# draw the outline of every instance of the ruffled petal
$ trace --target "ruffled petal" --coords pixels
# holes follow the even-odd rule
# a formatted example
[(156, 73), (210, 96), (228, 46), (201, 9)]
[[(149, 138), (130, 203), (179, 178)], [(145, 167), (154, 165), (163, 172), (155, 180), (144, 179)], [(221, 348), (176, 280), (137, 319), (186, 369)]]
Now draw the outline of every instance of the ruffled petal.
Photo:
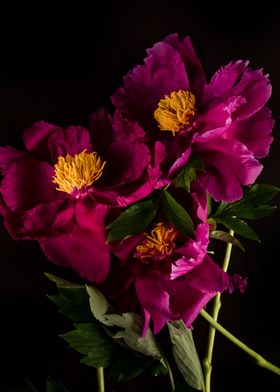
[(109, 250), (106, 244), (104, 223), (104, 219), (107, 212), (107, 207), (102, 205), (93, 205), (78, 201), (75, 208), (75, 216), (76, 220), (70, 233), (53, 238), (41, 240), (40, 244), (47, 257), (56, 264), (66, 267), (70, 267), (77, 271), (80, 275), (90, 281), (101, 283), (105, 280), (109, 272), (110, 260)]
[(198, 152), (203, 160), (205, 167), (205, 172), (198, 172), (198, 183), (208, 192), (209, 192), (216, 201), (232, 202), (241, 198), (243, 194), (241, 185), (249, 185), (253, 184), (260, 173), (262, 169), (262, 165), (255, 159), (253, 155), (244, 145), (237, 141), (217, 138), (203, 143), (194, 143), (193, 147), (193, 151)]
[(109, 145), (113, 142), (112, 121), (111, 116), (107, 110), (103, 108), (97, 112), (93, 113), (90, 118), (89, 125), (89, 130), (92, 143), (92, 149), (98, 153), (102, 158)]
[(15, 161), (10, 165), (2, 182), (0, 190), (9, 208), (13, 210), (29, 210), (40, 204), (47, 203), (63, 197), (63, 195), (55, 189), (55, 185), (52, 181), (54, 173), (53, 167), (46, 163), (30, 158), (22, 158)]
[(243, 120), (233, 122), (231, 126), (228, 128), (224, 134), (224, 138), (225, 137), (238, 140), (248, 148), (248, 150), (252, 152), (256, 158), (262, 158), (268, 155), (270, 146), (273, 140), (271, 133), (274, 125), (274, 121), (271, 117), (271, 111), (266, 107), (264, 107), (252, 116)]

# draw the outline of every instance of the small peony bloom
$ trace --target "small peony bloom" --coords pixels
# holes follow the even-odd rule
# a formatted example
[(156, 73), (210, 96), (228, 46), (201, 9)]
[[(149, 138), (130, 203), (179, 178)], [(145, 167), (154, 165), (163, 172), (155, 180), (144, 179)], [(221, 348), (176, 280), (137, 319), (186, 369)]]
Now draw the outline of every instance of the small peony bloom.
[(271, 132), (274, 124), (270, 111), (265, 105), (271, 94), (271, 87), (268, 77), (260, 70), (252, 70), (246, 61), (238, 61), (230, 63), (216, 72), (208, 84), (206, 81), (202, 67), (196, 55), (189, 37), (181, 41), (176, 33), (169, 36), (149, 49), (143, 65), (138, 65), (124, 77), (124, 85), (113, 94), (112, 101), (120, 114), (124, 117), (137, 122), (146, 130), (147, 142), (151, 147), (158, 140), (162, 141), (167, 152), (161, 166), (167, 178), (172, 179), (187, 162), (191, 154), (199, 155), (204, 162), (205, 172), (198, 173), (198, 180), (205, 189), (217, 201), (231, 202), (242, 197), (242, 185), (252, 185), (263, 168), (258, 159), (267, 156), (272, 139)]
[[(125, 205), (146, 195), (156, 186), (160, 160), (156, 152), (154, 157), (143, 142), (143, 132), (139, 126), (128, 122), (115, 121), (103, 110), (92, 115), (89, 131), (79, 126), (72, 126), (65, 129), (40, 121), (24, 132), (23, 139), (27, 152), (22, 152), (9, 147), (0, 147), (0, 165), (3, 176), (0, 189), (1, 213), (5, 219), (5, 224), (10, 234), (16, 239), (37, 240), (48, 258), (56, 264), (74, 269), (82, 276), (89, 280), (99, 283), (105, 280), (109, 271), (110, 257), (106, 242), (104, 220), (109, 209), (113, 206)], [(123, 129), (130, 130), (129, 138), (125, 135)], [(154, 150), (160, 149), (159, 143)]]
[(206, 221), (207, 211), (205, 193), (200, 195), (193, 193), (191, 199), (189, 196), (189, 211), (192, 211), (192, 219), (196, 222), (195, 239), (184, 236), (171, 224), (163, 220), (159, 221), (162, 217), (158, 216), (156, 222), (144, 232), (130, 237), (120, 242), (112, 243), (111, 250), (118, 258), (118, 267), (113, 268), (105, 285), (105, 292), (108, 297), (115, 298), (122, 311), (129, 309), (135, 310), (140, 303), (145, 322), (143, 333), (144, 335), (152, 319), (155, 333), (159, 332), (168, 321), (182, 319), (189, 328), (202, 308), (218, 293), (228, 289), (232, 291), (234, 286), (245, 288), (242, 278), (232, 278), (228, 275), (208, 256), (207, 252), (209, 241), (209, 226)]

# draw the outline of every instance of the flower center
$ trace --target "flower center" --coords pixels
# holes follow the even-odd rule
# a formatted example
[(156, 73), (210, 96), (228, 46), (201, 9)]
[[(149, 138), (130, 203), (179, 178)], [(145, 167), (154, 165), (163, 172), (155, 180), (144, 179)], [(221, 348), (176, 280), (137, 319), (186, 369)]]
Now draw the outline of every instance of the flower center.
[(190, 91), (180, 90), (178, 91), (174, 91), (169, 95), (165, 95), (165, 98), (160, 100), (158, 104), (158, 108), (154, 111), (154, 116), (161, 131), (170, 131), (174, 134), (179, 131), (187, 125), (195, 114), (195, 97)]
[(172, 227), (165, 225), (162, 223), (157, 223), (155, 228), (151, 232), (150, 234), (145, 233), (146, 239), (138, 247), (137, 245), (135, 256), (141, 258), (151, 258), (155, 256), (159, 256), (170, 255), (173, 251), (175, 249), (175, 245), (174, 241), (177, 235), (177, 230)]
[(73, 156), (67, 154), (66, 157), (59, 156), (58, 161), (54, 166), (55, 174), (52, 181), (58, 185), (57, 190), (71, 194), (75, 190), (79, 190), (83, 188), (91, 185), (101, 177), (106, 162), (102, 163), (100, 158), (96, 152), (88, 153), (85, 149), (82, 152)]

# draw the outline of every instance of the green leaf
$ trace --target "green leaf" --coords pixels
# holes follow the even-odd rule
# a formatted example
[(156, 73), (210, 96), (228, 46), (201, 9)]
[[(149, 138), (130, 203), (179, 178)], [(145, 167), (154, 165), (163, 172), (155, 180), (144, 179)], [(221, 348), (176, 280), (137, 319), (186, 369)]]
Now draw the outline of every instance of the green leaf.
[(77, 284), (73, 282), (65, 280), (50, 273), (44, 273), (45, 276), (50, 280), (56, 284), (58, 288), (84, 288), (84, 286), (79, 284)]
[(188, 385), (197, 390), (202, 390), (202, 386), (204, 382), (203, 374), (198, 356), (193, 339), (191, 330), (185, 327), (184, 323), (181, 321), (174, 322), (169, 322), (168, 325), (169, 332), (172, 344), (172, 349), (174, 357), (179, 369)]
[(118, 376), (119, 381), (129, 380), (138, 376), (148, 367), (152, 360), (147, 361), (147, 357), (137, 355), (131, 351), (127, 350), (121, 350), (118, 354), (114, 359), (111, 365), (108, 370), (108, 377), (114, 376)]
[(189, 385), (180, 383), (176, 383), (175, 388), (175, 392), (192, 392), (197, 391), (197, 390), (190, 387)]
[(128, 347), (138, 352), (162, 361), (162, 352), (153, 334), (149, 328), (145, 336), (141, 336), (144, 321), (140, 315), (129, 313), (120, 314), (108, 313), (114, 311), (111, 305), (107, 301), (101, 292), (97, 289), (91, 286), (87, 286), (87, 290), (90, 297), (90, 307), (95, 317), (102, 323), (108, 327), (113, 327), (110, 332), (109, 328), (106, 329), (112, 338), (122, 342)]
[(75, 324), (76, 329), (60, 336), (69, 343), (69, 346), (85, 356), (80, 362), (84, 363), (89, 366), (96, 367), (103, 367), (105, 368), (109, 366), (111, 362), (116, 349), (116, 346), (113, 340), (108, 336), (100, 324), (97, 323)]
[(107, 236), (107, 240), (108, 242), (122, 239), (130, 235), (136, 234), (145, 230), (148, 225), (152, 222), (156, 215), (158, 210), (161, 192), (157, 191), (149, 198), (134, 204), (130, 206), (115, 220), (106, 227), (110, 230)]
[(164, 190), (163, 193), (162, 204), (162, 208), (164, 213), (167, 217), (171, 223), (173, 223), (176, 228), (184, 235), (195, 239), (194, 225), (189, 214), (171, 195), (168, 191)]
[(154, 362), (149, 368), (149, 373), (154, 377), (158, 377), (162, 376), (167, 375), (168, 371), (168, 370), (164, 364), (163, 366), (163, 363), (158, 361), (154, 361)]
[(270, 214), (274, 211), (276, 207), (265, 204), (262, 204), (269, 201), (278, 193), (280, 189), (277, 187), (268, 185), (260, 184), (256, 184), (244, 192), (244, 196), (242, 200), (232, 203), (227, 204), (221, 203), (213, 216), (216, 217), (222, 218), (230, 216), (235, 216), (239, 218), (256, 219), (264, 217)]
[(85, 287), (81, 288), (74, 288), (68, 289), (64, 288), (60, 288), (59, 293), (55, 295), (47, 296), (51, 301), (56, 304), (59, 309), (59, 313), (60, 313), (74, 321), (78, 323), (82, 323), (91, 322), (94, 320), (89, 306), (88, 297)]
[(49, 375), (48, 377), (46, 387), (46, 392), (68, 392), (68, 389), (60, 382), (54, 381)]
[(210, 232), (210, 238), (211, 238), (222, 241), (227, 243), (231, 243), (233, 245), (238, 247), (243, 251), (245, 251), (244, 247), (242, 245), (239, 240), (234, 237), (227, 232), (226, 232), (219, 230), (212, 230), (214, 231)]
[(196, 156), (192, 156), (189, 160), (187, 164), (179, 173), (173, 182), (173, 183), (176, 187), (180, 187), (186, 189), (189, 193), (190, 191), (191, 182), (195, 180), (196, 178), (196, 172), (197, 170), (204, 171), (204, 166), (203, 162), (200, 157)]
[(216, 218), (217, 222), (222, 224), (228, 228), (234, 231), (238, 234), (246, 238), (260, 242), (261, 242), (260, 239), (255, 231), (244, 221), (236, 217), (226, 217), (220, 218)]

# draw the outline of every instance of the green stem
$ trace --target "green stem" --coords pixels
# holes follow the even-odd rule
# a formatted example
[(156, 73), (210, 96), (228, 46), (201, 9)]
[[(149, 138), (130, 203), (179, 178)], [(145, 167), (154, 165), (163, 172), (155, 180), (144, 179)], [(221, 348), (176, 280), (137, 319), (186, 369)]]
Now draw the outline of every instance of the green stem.
[(176, 391), (175, 390), (175, 385), (173, 376), (172, 371), (172, 370), (169, 363), (165, 357), (164, 358), (164, 363), (168, 371), (168, 375), (170, 383), (171, 389), (172, 392)]
[[(210, 392), (211, 387), (211, 383), (212, 361), (214, 344), (216, 329), (210, 324), (207, 344), (206, 355), (203, 361), (203, 366), (205, 382), (205, 392)], [(212, 316), (215, 321), (217, 321), (220, 308), (221, 308), (221, 295), (219, 292), (214, 299), (213, 306)], [(231, 252), (232, 248), (232, 244), (227, 243), (222, 269), (226, 272), (228, 268), (230, 260)], [(229, 234), (233, 236), (234, 232), (230, 230)]]
[(243, 350), (244, 351), (253, 358), (258, 365), (267, 369), (271, 371), (280, 376), (280, 368), (274, 365), (265, 359), (259, 354), (253, 350), (251, 349), (232, 334), (211, 317), (204, 309), (200, 313), (202, 317), (204, 317), (211, 325), (212, 326), (226, 337), (233, 343)]
[(104, 370), (103, 367), (100, 367), (96, 369), (97, 377), (98, 392), (105, 392), (104, 374)]

